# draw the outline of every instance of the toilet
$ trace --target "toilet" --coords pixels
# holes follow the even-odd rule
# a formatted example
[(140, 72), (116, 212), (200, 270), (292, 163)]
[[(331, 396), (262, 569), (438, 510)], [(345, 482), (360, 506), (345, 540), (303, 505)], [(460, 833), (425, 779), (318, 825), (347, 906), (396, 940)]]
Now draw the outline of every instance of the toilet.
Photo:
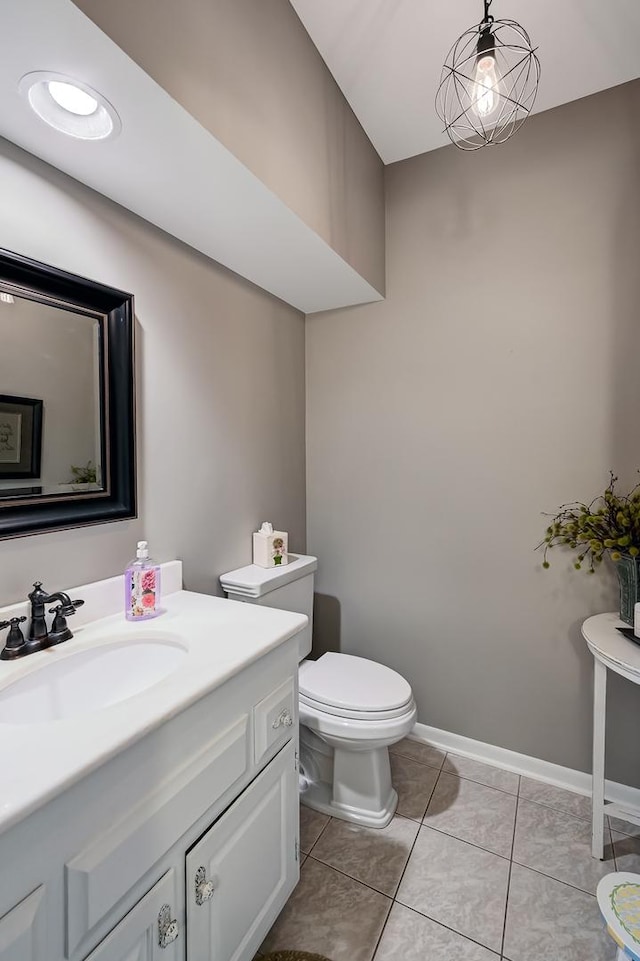
[(315, 661), (306, 659), (311, 651), (314, 581), (317, 559), (312, 556), (289, 554), (289, 563), (282, 567), (266, 568), (250, 565), (222, 575), (219, 582), (229, 599), (308, 614), (310, 624), (299, 636), (299, 693), (301, 800), (308, 807), (348, 821), (381, 829), (391, 821), (399, 799), (392, 785), (388, 749), (412, 730), (416, 720), (416, 707), (410, 685), (400, 674), (372, 660), (341, 653), (326, 653)]

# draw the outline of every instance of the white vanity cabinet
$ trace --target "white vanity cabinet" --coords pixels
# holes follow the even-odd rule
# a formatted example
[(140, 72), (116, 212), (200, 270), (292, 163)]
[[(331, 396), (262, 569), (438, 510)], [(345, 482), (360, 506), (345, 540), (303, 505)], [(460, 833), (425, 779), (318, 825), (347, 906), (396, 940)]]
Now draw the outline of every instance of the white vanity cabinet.
[(297, 691), (298, 643), (295, 635), (254, 660), (214, 690), (172, 716), (0, 835), (0, 961), (251, 961), (299, 878), (298, 847)]

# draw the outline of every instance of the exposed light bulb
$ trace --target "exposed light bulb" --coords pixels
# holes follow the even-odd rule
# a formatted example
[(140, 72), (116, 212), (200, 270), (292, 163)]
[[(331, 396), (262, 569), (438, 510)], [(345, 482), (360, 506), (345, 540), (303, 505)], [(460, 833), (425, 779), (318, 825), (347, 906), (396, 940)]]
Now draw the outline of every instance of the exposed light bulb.
[(499, 100), (499, 78), (494, 55), (487, 54), (483, 56), (479, 56), (477, 61), (472, 92), (472, 108), (476, 115), (482, 119), (489, 117), (497, 107)]
[(98, 101), (93, 97), (80, 88), (70, 83), (58, 81), (48, 81), (48, 87), (49, 93), (53, 99), (59, 106), (68, 111), (79, 116), (88, 116), (94, 113), (98, 107)]

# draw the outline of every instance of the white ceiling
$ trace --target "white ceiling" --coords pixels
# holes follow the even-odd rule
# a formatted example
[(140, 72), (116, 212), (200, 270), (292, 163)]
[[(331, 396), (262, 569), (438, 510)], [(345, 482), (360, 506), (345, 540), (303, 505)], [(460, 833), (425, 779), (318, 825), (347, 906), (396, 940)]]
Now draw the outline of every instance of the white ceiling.
[[(480, 21), (484, 7), (479, 0), (290, 0), (320, 53), (383, 161), (387, 164), (439, 147), (449, 142), (434, 111), (434, 99), (442, 65), (452, 44), (464, 31)], [(498, 19), (516, 19), (528, 32), (541, 60), (542, 76), (534, 112), (539, 112), (640, 77), (640, 0), (494, 0), (490, 12)]]
[[(306, 313), (380, 299), (380, 295), (326, 243), (154, 81), (69, 0), (0, 0), (0, 134), (71, 176), (89, 186)], [(38, 118), (17, 90), (21, 76), (36, 70), (51, 70), (79, 79), (98, 90), (117, 108), (123, 124), (120, 136), (104, 141), (80, 141), (54, 130)], [(75, 264), (63, 263), (64, 245), (42, 250), (42, 238), (32, 237), (23, 253), (73, 271)], [(0, 205), (6, 218), (12, 205), (0, 180)]]

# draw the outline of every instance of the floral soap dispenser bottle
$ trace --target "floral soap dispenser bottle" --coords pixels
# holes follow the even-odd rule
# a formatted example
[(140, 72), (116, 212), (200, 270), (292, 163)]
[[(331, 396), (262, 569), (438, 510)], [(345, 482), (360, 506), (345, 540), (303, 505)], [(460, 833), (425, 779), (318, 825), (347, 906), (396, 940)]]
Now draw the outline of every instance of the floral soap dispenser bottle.
[(136, 621), (153, 618), (160, 614), (160, 567), (155, 564), (149, 555), (148, 544), (145, 540), (137, 543), (136, 558), (130, 562), (125, 572), (125, 615), (128, 621)]

